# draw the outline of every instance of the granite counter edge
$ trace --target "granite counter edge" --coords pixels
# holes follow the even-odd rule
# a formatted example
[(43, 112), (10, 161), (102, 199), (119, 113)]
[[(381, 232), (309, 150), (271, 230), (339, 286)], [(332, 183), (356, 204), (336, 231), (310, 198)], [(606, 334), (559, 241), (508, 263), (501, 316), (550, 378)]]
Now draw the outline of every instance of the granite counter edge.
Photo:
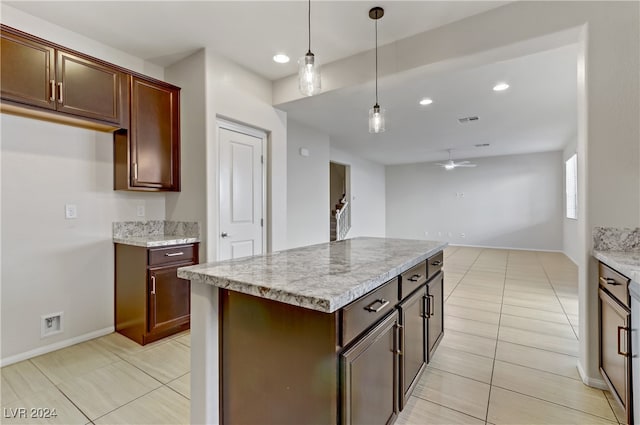
[(197, 271), (193, 271), (188, 267), (178, 268), (178, 277), (185, 279), (197, 281), (217, 287), (284, 303), (327, 313), (332, 313), (374, 290), (422, 261), (443, 250), (449, 243), (444, 243), (425, 252), (402, 264), (392, 268), (387, 272), (372, 278), (345, 292), (332, 298), (324, 297), (315, 297), (310, 295), (291, 292), (282, 289), (268, 288), (249, 282), (239, 281), (224, 277), (220, 277)]

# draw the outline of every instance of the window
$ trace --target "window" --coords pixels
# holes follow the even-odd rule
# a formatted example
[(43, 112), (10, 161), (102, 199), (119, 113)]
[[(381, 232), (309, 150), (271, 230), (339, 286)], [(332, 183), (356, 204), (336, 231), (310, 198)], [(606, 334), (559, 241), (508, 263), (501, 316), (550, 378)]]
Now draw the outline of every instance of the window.
[(577, 154), (573, 154), (565, 163), (565, 179), (566, 201), (566, 217), (572, 219), (577, 219)]

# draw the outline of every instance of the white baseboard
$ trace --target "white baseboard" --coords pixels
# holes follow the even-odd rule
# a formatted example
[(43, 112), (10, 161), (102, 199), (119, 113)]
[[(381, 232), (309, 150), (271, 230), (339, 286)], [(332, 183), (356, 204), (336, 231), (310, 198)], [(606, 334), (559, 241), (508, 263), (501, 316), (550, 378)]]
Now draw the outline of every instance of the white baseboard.
[(591, 387), (604, 390), (609, 390), (604, 380), (599, 378), (588, 377), (585, 372), (579, 360), (578, 359), (576, 366), (580, 376), (584, 384)]
[(561, 250), (547, 249), (525, 248), (511, 247), (495, 246), (479, 245), (475, 245), (457, 244), (449, 243), (449, 246), (464, 247), (477, 248), (496, 249), (511, 250), (534, 251), (540, 252), (544, 252), (565, 253)]
[(35, 357), (44, 354), (64, 348), (112, 333), (116, 330), (114, 326), (108, 327), (75, 337), (44, 346), (31, 350), (1, 359), (0, 360), (0, 367), (2, 367)]

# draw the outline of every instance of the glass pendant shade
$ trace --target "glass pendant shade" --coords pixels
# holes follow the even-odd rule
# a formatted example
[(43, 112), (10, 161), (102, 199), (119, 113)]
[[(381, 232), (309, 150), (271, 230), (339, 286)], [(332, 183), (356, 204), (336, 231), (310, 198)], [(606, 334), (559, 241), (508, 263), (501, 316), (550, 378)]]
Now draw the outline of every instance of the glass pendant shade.
[(380, 133), (385, 131), (385, 110), (380, 108), (378, 104), (375, 104), (369, 111), (369, 133)]
[(315, 62), (315, 56), (310, 51), (303, 57), (298, 60), (299, 67), (299, 71), (298, 75), (299, 79), (299, 89), (302, 94), (306, 96), (311, 96), (320, 93), (321, 89), (321, 84), (320, 67)]

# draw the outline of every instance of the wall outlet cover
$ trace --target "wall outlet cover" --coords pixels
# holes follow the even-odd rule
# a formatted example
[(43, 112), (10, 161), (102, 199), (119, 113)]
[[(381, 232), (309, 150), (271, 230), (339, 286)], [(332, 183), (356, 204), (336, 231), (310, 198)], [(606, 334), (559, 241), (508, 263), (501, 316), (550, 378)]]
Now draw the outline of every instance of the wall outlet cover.
[(77, 209), (77, 205), (73, 204), (66, 204), (65, 207), (65, 218), (68, 219), (76, 219), (78, 216)]
[(63, 322), (64, 312), (59, 312), (41, 316), (41, 338), (49, 337), (53, 335), (59, 334), (63, 332)]
[(138, 205), (137, 208), (136, 213), (138, 217), (145, 217), (146, 213), (146, 210), (144, 205)]

